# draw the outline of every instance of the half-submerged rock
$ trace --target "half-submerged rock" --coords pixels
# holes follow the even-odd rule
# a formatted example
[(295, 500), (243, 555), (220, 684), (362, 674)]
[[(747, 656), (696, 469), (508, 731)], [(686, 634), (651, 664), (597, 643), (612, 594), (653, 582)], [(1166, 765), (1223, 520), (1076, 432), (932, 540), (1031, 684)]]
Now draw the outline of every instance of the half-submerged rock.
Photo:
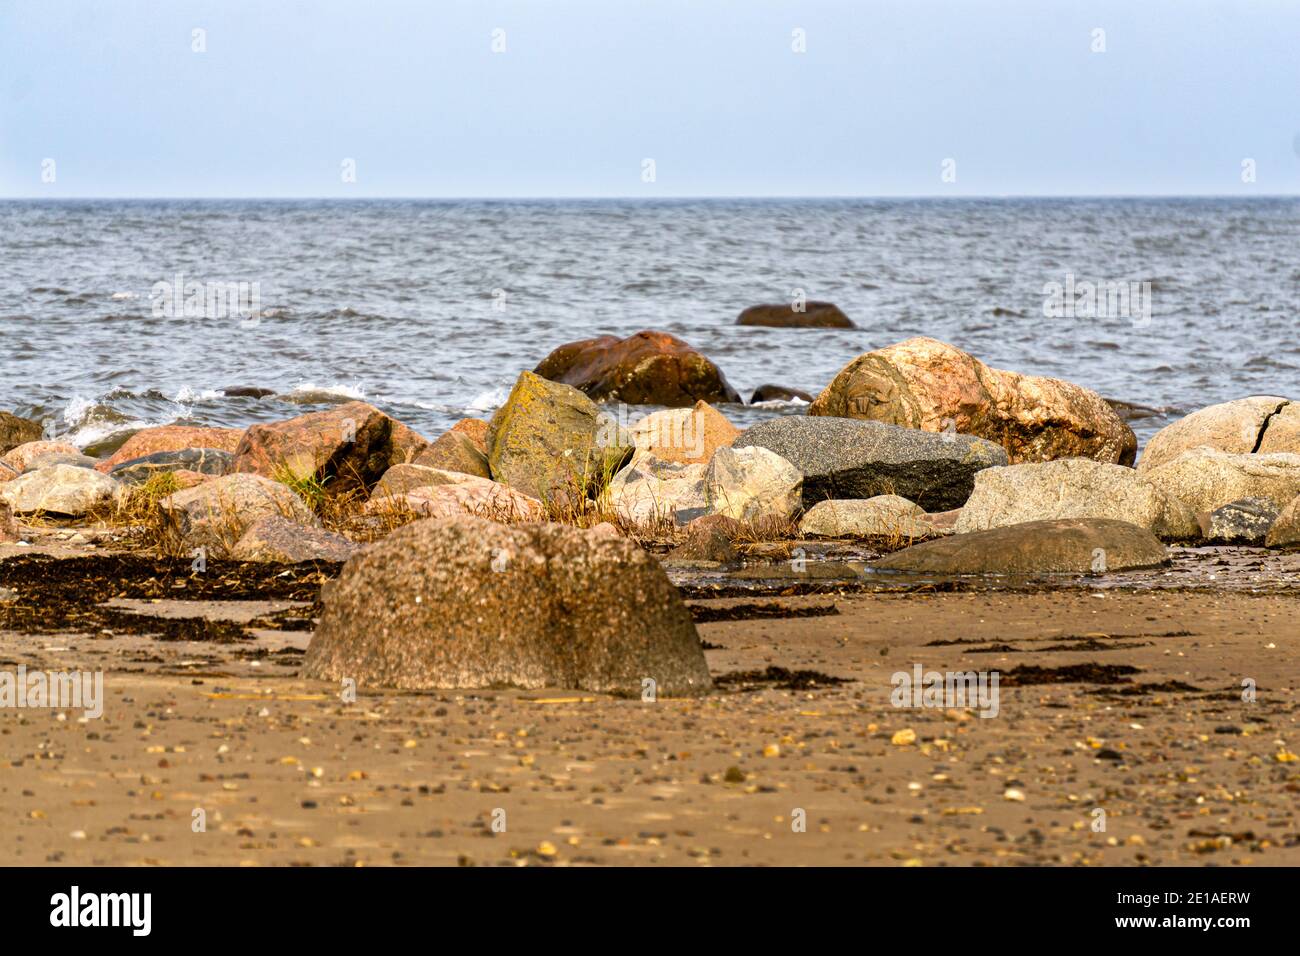
[(578, 388), (594, 400), (674, 407), (690, 407), (698, 401), (740, 403), (741, 398), (716, 365), (680, 338), (663, 332), (642, 331), (623, 339), (610, 335), (565, 344), (552, 351), (534, 370), (538, 376)]
[(829, 328), (852, 329), (856, 327), (846, 314), (832, 303), (820, 301), (810, 301), (802, 303), (768, 304), (752, 306), (740, 312), (736, 325), (784, 328)]
[(990, 574), (1026, 575), (1055, 573), (1064, 574), (1100, 573), (1158, 567), (1169, 563), (1165, 547), (1151, 532), (1124, 521), (1092, 518), (1034, 521), (928, 541), (890, 555), (875, 564), (876, 569), (947, 575)]
[(954, 432), (982, 437), (1005, 447), (1012, 464), (1078, 456), (1118, 464), (1132, 464), (1136, 451), (1136, 435), (1099, 394), (1070, 382), (991, 368), (962, 350), (931, 338), (918, 337), (859, 356), (842, 369), (809, 408), (809, 415), (865, 419), (934, 432)]
[(405, 689), (517, 687), (530, 689), (554, 687), (640, 697), (648, 688), (665, 697), (705, 694), (712, 685), (694, 624), (678, 593), (655, 560), (635, 544), (612, 534), (554, 525), (505, 526), (470, 517), (422, 520), (405, 526), (348, 562), (337, 581), (322, 589), (323, 613), (305, 656), (302, 676), (331, 681), (354, 680), (359, 688), (386, 687)]
[(825, 499), (866, 499), (890, 493), (905, 497), (931, 512), (961, 507), (971, 492), (976, 474), (983, 469), (1007, 463), (1007, 454), (1000, 446), (980, 438), (956, 434), (939, 434), (875, 422), (828, 417), (784, 416), (758, 423), (745, 431), (731, 445), (736, 450), (751, 446), (765, 447), (790, 462), (803, 475), (802, 500), (806, 509)]

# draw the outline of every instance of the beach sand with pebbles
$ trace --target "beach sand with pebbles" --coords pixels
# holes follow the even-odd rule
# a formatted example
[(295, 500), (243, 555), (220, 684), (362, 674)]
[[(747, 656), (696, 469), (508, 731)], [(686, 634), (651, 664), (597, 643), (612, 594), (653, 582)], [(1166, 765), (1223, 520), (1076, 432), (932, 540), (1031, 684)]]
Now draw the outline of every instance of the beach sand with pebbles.
[[(312, 628), (313, 591), (332, 570), (270, 568), (281, 582), (241, 580), (238, 566), (212, 566), (201, 588), (123, 565), (69, 546), (47, 547), (84, 582), (94, 562), (136, 596), (67, 610), (66, 629), (40, 615), (41, 591), (58, 600), (60, 573), (22, 549), (7, 545), (0, 566), (9, 601), (29, 601), (42, 622), (33, 633), (0, 632), (0, 657), (7, 669), (104, 671), (103, 717), (87, 721), (75, 710), (0, 709), (6, 768), (0, 776), (0, 859), (4, 864), (183, 865), (1007, 865), (1300, 864), (1297, 661), (1292, 653), (1300, 604), (1290, 573), (1261, 587), (1249, 554), (1197, 560), (1244, 586), (1156, 588), (1134, 581), (1101, 587), (930, 590), (894, 593), (828, 586), (819, 594), (783, 595), (780, 587), (689, 601), (716, 689), (705, 697), (648, 702), (566, 690), (367, 692), (345, 702), (338, 686), (295, 676)], [(923, 671), (998, 671), (998, 715), (982, 718), (977, 707), (894, 707), (892, 675)], [(1247, 677), (1257, 684), (1254, 703), (1241, 699)]]

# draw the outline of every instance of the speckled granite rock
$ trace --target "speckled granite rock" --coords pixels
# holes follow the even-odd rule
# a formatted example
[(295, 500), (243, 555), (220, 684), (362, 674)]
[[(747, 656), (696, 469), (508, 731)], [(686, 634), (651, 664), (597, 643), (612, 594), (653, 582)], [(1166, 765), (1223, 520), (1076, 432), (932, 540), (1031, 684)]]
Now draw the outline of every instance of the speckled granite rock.
[(359, 550), (360, 546), (340, 535), (278, 516), (264, 517), (250, 525), (228, 554), (232, 560), (289, 563), (308, 561), (344, 562)]

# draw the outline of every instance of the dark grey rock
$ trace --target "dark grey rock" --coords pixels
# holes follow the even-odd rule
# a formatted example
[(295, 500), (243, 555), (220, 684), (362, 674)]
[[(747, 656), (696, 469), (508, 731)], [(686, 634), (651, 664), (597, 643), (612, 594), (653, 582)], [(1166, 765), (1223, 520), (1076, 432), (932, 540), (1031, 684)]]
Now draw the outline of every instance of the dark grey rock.
[(1225, 504), (1211, 512), (1198, 515), (1204, 537), (1210, 542), (1217, 543), (1251, 545), (1263, 545), (1270, 528), (1279, 516), (1279, 509), (1270, 499), (1259, 497), (1248, 497)]
[(644, 678), (655, 680), (656, 693), (663, 696), (699, 695), (712, 687), (696, 629), (679, 594), (654, 559), (639, 546), (609, 530), (586, 531), (554, 524), (508, 526), (468, 516), (426, 519), (406, 525), (347, 562), (338, 579), (322, 590), (323, 612), (304, 659), (303, 677), (334, 681), (354, 679), (358, 687), (431, 688), (552, 687), (641, 696)]
[(783, 416), (759, 423), (746, 430), (733, 442), (733, 449), (755, 445), (769, 449), (792, 463), (803, 473), (803, 504), (806, 509), (825, 499), (863, 499), (889, 494), (905, 497), (930, 512), (960, 508), (972, 492), (975, 474), (984, 468), (1008, 464), (1007, 451), (993, 442), (967, 435), (930, 432), (871, 421), (831, 417)]
[(1057, 519), (1028, 522), (932, 540), (889, 555), (874, 565), (877, 569), (947, 575), (994, 574), (1101, 573), (1163, 566), (1169, 562), (1165, 546), (1150, 531), (1127, 522), (1110, 519)]
[(796, 398), (809, 403), (815, 398), (809, 392), (774, 384), (764, 384), (755, 389), (750, 400), (750, 404), (768, 401), (789, 401)]
[(111, 469), (109, 473), (114, 478), (128, 485), (144, 484), (153, 474), (170, 471), (186, 470), (204, 474), (222, 476), (230, 473), (234, 457), (232, 453), (210, 448), (191, 448), (177, 451), (164, 451), (124, 461)]
[(277, 394), (273, 389), (251, 386), (226, 386), (221, 391), (227, 397), (242, 397), (261, 398), (271, 396)]

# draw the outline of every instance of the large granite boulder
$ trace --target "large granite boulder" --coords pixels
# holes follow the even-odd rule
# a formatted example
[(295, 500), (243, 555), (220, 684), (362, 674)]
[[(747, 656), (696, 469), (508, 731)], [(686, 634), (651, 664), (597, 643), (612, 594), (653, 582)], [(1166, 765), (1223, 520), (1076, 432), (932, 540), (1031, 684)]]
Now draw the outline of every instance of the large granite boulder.
[(974, 490), (964, 507), (954, 529), (960, 534), (1046, 519), (1111, 519), (1125, 521), (1143, 528), (1161, 538), (1171, 540), (1194, 540), (1200, 532), (1193, 510), (1131, 468), (1079, 458), (993, 468), (981, 472), (975, 477)]
[(1170, 424), (1155, 434), (1144, 448), (1137, 467), (1143, 472), (1170, 463), (1184, 453), (1202, 446), (1233, 454), (1245, 454), (1281, 452), (1300, 453), (1300, 405), (1278, 396), (1252, 396), (1202, 408)]
[(932, 540), (904, 549), (875, 563), (876, 569), (945, 575), (1004, 574), (1014, 575), (1099, 573), (1158, 567), (1169, 563), (1165, 547), (1151, 532), (1127, 522), (1108, 519), (1089, 518), (1033, 521)]
[(1300, 548), (1300, 497), (1296, 497), (1288, 504), (1274, 521), (1266, 534), (1265, 543), (1268, 548)]
[(65, 464), (57, 464), (26, 473), (0, 485), (0, 498), (17, 514), (34, 514), (43, 513), (62, 516), (81, 516), (98, 507), (109, 504), (118, 493), (120, 487), (116, 481), (92, 469)]
[[(691, 408), (673, 408), (652, 413), (629, 425), (627, 429), (637, 449), (646, 450), (661, 460), (689, 463), (708, 463), (717, 449), (729, 446), (741, 432), (723, 414), (705, 402), (699, 401)], [(618, 426), (617, 419), (608, 412), (601, 412), (603, 430), (608, 431)]]
[(678, 593), (655, 560), (635, 544), (614, 534), (549, 524), (506, 526), (470, 517), (416, 521), (349, 560), (338, 579), (322, 590), (323, 612), (304, 659), (303, 677), (332, 681), (353, 680), (359, 688), (566, 688), (639, 697), (651, 679), (657, 696), (703, 695), (712, 685), (695, 626)]
[(99, 462), (95, 467), (102, 472), (109, 473), (123, 463), (165, 452), (179, 453), (191, 449), (212, 449), (230, 454), (235, 452), (244, 433), (244, 429), (228, 428), (168, 425), (143, 429), (131, 435), (113, 454)]
[(390, 465), (416, 455), (427, 443), (408, 428), (365, 402), (349, 402), (326, 410), (309, 413), (285, 421), (252, 425), (244, 433), (235, 451), (234, 471), (285, 481), (319, 481), (329, 494), (368, 492)]
[(930, 512), (960, 507), (970, 494), (976, 473), (983, 469), (1007, 463), (1007, 453), (998, 445), (969, 435), (939, 434), (876, 422), (827, 417), (785, 416), (762, 421), (743, 432), (731, 445), (736, 449), (752, 446), (765, 447), (793, 464), (803, 475), (803, 504), (806, 509), (825, 499), (864, 499), (891, 493), (908, 498)]
[[(382, 482), (364, 508), (367, 514), (384, 514), (403, 508), (423, 517), (451, 517), (468, 514), (499, 522), (536, 522), (546, 520), (546, 509), (543, 502), (525, 495), (501, 483), (469, 475), (426, 469), (436, 476), (424, 484), (413, 484), (419, 477), (412, 474), (403, 474), (400, 481), (390, 485)], [(390, 473), (399, 468), (417, 468), (421, 466), (394, 466)]]
[(918, 337), (859, 356), (842, 369), (809, 408), (809, 415), (865, 419), (935, 432), (951, 431), (985, 438), (1005, 447), (1012, 464), (1078, 456), (1118, 464), (1133, 464), (1137, 440), (1132, 430), (1098, 393), (1066, 381), (995, 369), (955, 347), (930, 338)]
[(595, 400), (673, 407), (690, 407), (698, 401), (740, 403), (741, 398), (716, 365), (681, 339), (663, 332), (643, 331), (621, 340), (611, 335), (565, 344), (554, 350), (535, 368), (535, 373), (547, 379), (576, 387)]
[(793, 304), (768, 304), (752, 306), (740, 312), (736, 325), (784, 328), (829, 328), (852, 329), (856, 327), (846, 314), (831, 302), (809, 301), (801, 304), (802, 308), (798, 308)]
[(453, 428), (442, 435), (428, 446), (420, 450), (410, 461), (415, 464), (471, 475), (487, 479), (491, 477), (488, 458), (472, 436), (464, 431)]
[(6, 454), (11, 450), (21, 445), (40, 440), (43, 435), (43, 429), (39, 422), (20, 417), (4, 411), (0, 411), (0, 455)]
[(306, 503), (286, 485), (254, 474), (236, 473), (211, 480), (160, 499), (159, 507), (165, 518), (173, 524), (187, 548), (206, 547), (219, 557), (229, 551), (257, 520), (270, 517), (283, 517), (304, 525), (318, 525), (318, 520)]
[(22, 444), (11, 449), (0, 458), (0, 462), (18, 474), (28, 471), (37, 461), (52, 455), (61, 456), (81, 457), (80, 449), (67, 442), (55, 440), (38, 440)]
[(800, 509), (802, 500), (802, 475), (790, 462), (768, 449), (758, 446), (742, 448), (723, 447), (718, 449), (709, 462), (704, 477), (704, 491), (709, 513), (722, 515), (754, 524), (776, 526), (789, 522)]
[(526, 371), (520, 374), (507, 400), (492, 417), (488, 431), (488, 460), (492, 478), (530, 497), (547, 502), (573, 501), (598, 492), (633, 450), (617, 438), (611, 442), (598, 442), (598, 407), (579, 390)]
[(343, 536), (276, 515), (270, 515), (253, 522), (229, 551), (228, 558), (238, 561), (283, 563), (290, 564), (308, 561), (343, 562), (362, 548)]
[(684, 525), (696, 518), (711, 513), (705, 490), (705, 477), (708, 466), (704, 464), (662, 460), (647, 451), (637, 451), (627, 466), (614, 475), (605, 492), (607, 505), (624, 520), (636, 525), (651, 525), (664, 521)]
[(845, 499), (820, 501), (806, 512), (799, 524), (799, 534), (806, 536), (831, 537), (880, 537), (912, 539), (932, 536), (937, 533), (933, 526), (925, 522), (923, 509), (907, 499), (894, 495), (883, 495), (867, 499)]
[(162, 451), (123, 461), (107, 472), (116, 480), (128, 485), (143, 484), (156, 474), (183, 472), (202, 475), (223, 476), (232, 470), (234, 458), (232, 453), (218, 449), (208, 448), (187, 448), (179, 451)]
[(1271, 453), (1236, 454), (1224, 452), (1203, 445), (1184, 452), (1173, 460), (1142, 472), (1143, 479), (1186, 503), (1196, 513), (1209, 512), (1239, 499), (1259, 497), (1268, 499), (1280, 510), (1300, 493), (1300, 454), (1279, 452)]

